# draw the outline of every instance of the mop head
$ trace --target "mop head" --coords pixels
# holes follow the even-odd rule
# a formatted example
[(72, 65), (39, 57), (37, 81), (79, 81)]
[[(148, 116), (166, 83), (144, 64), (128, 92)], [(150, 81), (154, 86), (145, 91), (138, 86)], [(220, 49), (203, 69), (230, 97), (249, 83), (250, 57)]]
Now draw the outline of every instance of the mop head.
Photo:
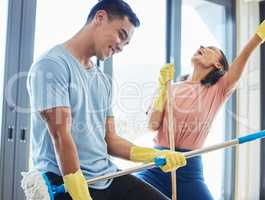
[(33, 170), (28, 172), (23, 172), (21, 173), (23, 177), (22, 181), (21, 182), (21, 186), (23, 189), (27, 200), (49, 200), (51, 199), (49, 193), (47, 184), (42, 174), (37, 170)]

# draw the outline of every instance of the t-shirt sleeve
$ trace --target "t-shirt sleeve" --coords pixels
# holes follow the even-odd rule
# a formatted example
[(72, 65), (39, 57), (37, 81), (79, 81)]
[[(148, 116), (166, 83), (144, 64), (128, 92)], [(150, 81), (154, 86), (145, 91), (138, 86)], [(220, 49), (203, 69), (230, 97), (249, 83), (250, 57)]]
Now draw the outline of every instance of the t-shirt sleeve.
[(226, 99), (230, 97), (235, 90), (237, 86), (238, 82), (234, 83), (233, 85), (229, 85), (228, 82), (228, 73), (226, 73), (223, 77), (222, 76), (218, 82), (222, 94), (224, 99)]
[(113, 93), (112, 82), (112, 78), (108, 78), (109, 86), (109, 93), (108, 98), (107, 113), (107, 117), (113, 117), (112, 103), (113, 99)]
[(28, 76), (27, 87), (30, 96), (31, 108), (34, 111), (41, 111), (56, 107), (70, 107), (69, 94), (69, 73), (66, 68), (66, 67), (60, 64), (53, 60), (49, 59), (43, 59), (34, 64)]

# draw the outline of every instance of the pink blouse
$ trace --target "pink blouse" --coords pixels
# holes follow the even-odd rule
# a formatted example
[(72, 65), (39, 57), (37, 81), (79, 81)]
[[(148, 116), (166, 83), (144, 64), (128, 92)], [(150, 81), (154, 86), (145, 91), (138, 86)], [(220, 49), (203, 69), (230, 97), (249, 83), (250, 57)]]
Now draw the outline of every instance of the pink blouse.
[[(227, 79), (228, 75), (226, 73), (215, 85), (208, 87), (202, 85), (198, 82), (193, 82), (188, 80), (179, 82), (173, 85), (173, 112), (174, 124), (175, 142), (175, 146), (179, 148), (192, 149), (196, 149), (202, 147), (205, 140), (208, 134), (211, 125), (218, 111), (222, 105), (226, 100), (233, 92), (235, 87), (229, 88), (227, 86)], [(154, 140), (157, 145), (164, 147), (169, 147), (168, 134), (168, 124), (167, 105), (162, 122), (161, 126), (158, 131), (158, 133)]]

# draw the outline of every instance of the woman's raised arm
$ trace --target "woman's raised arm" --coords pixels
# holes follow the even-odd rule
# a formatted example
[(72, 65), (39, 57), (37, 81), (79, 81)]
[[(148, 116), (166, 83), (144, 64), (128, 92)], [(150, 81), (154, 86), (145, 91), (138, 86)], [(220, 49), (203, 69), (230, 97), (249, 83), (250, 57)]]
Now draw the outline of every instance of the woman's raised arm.
[(257, 47), (265, 40), (265, 19), (258, 27), (256, 33), (252, 36), (236, 58), (230, 66), (228, 71), (226, 75), (227, 77), (226, 88), (230, 88), (240, 79), (241, 75), (245, 68), (247, 61), (252, 53), (255, 49)]

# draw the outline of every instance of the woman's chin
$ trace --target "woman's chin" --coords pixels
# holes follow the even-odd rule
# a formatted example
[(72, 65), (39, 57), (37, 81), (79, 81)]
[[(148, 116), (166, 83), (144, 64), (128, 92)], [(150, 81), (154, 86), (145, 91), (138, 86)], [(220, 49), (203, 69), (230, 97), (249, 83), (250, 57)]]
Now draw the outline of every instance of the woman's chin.
[(195, 66), (198, 65), (199, 61), (199, 59), (195, 56), (194, 55), (191, 59), (191, 64), (193, 68)]

